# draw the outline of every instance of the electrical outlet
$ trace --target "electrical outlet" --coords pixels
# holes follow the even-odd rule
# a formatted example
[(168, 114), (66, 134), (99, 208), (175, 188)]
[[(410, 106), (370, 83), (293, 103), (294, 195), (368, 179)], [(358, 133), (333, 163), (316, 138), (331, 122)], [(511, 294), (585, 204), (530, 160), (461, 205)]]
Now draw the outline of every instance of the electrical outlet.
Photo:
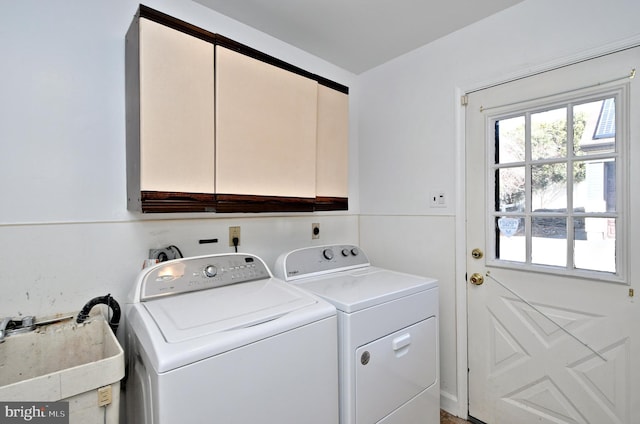
[(234, 238), (237, 238), (238, 242), (237, 245), (240, 245), (240, 226), (233, 226), (229, 227), (229, 246), (235, 246), (234, 242), (233, 241)]
[(443, 208), (447, 206), (447, 197), (445, 192), (443, 191), (432, 191), (430, 194), (429, 203), (431, 208)]
[(320, 237), (320, 224), (318, 223), (312, 223), (312, 239), (319, 239)]

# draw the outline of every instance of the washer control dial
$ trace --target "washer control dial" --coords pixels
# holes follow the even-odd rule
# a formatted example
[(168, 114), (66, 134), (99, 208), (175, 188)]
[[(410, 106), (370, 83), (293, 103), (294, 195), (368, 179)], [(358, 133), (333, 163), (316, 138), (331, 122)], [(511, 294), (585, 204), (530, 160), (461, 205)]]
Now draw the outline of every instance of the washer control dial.
[(323, 252), (323, 257), (328, 260), (329, 260), (333, 259), (334, 255), (333, 250), (331, 249), (324, 249)]
[(359, 249), (354, 247), (354, 248), (351, 249), (351, 253), (353, 256), (357, 256), (359, 253)]
[(345, 257), (349, 256), (350, 252), (348, 249), (344, 248), (341, 252), (344, 257)]
[(214, 265), (208, 265), (204, 268), (203, 273), (204, 275), (209, 278), (215, 277), (217, 274), (217, 267)]

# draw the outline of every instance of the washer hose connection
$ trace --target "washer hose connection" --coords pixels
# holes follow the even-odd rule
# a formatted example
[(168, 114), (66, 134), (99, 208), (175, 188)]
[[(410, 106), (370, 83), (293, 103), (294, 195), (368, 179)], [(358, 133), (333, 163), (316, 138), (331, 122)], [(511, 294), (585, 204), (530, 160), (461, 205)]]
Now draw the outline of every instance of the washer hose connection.
[(93, 307), (99, 304), (104, 304), (110, 307), (112, 311), (112, 315), (109, 321), (109, 325), (115, 335), (118, 327), (121, 314), (121, 310), (117, 301), (109, 294), (103, 296), (95, 297), (85, 304), (79, 313), (76, 320), (77, 323), (83, 323), (88, 318)]

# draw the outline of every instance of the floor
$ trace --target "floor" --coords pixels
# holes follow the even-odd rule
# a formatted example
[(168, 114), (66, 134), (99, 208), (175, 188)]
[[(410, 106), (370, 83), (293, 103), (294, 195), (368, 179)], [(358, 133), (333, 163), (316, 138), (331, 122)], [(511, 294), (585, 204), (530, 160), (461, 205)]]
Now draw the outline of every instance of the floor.
[(443, 424), (467, 424), (470, 422), (453, 416), (442, 410), (441, 409), (440, 418), (440, 423)]

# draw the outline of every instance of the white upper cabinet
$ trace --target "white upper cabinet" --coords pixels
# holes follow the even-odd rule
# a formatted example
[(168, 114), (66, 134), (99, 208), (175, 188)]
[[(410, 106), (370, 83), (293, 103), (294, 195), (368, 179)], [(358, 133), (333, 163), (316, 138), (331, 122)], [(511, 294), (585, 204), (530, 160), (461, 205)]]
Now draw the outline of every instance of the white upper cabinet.
[(348, 88), (221, 36), (204, 30), (140, 4), (126, 37), (127, 193), (129, 209), (146, 212), (297, 212), (320, 210), (346, 210), (348, 206)]
[(316, 193), (316, 158), (317, 82), (221, 46), (216, 46), (216, 193), (223, 194), (315, 198)]
[(317, 138), (316, 169), (316, 197), (348, 198), (348, 118), (349, 102), (347, 94), (319, 84), (318, 89), (318, 115)]
[(214, 128), (214, 46), (208, 42), (141, 17), (139, 21), (140, 40), (139, 44), (140, 84), (140, 187), (142, 191), (157, 191), (203, 193), (214, 193), (214, 169), (215, 159)]

